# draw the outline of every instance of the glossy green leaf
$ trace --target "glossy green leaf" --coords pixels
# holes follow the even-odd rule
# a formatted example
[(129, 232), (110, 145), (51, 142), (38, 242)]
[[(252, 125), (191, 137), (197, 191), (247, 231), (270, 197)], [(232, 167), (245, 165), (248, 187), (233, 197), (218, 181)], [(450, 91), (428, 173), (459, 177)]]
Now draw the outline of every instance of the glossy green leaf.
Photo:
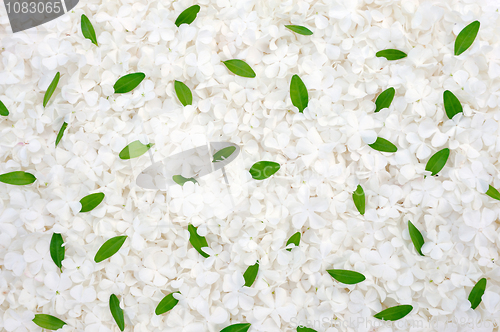
[(313, 33), (312, 31), (307, 28), (303, 26), (297, 25), (285, 25), (285, 27), (294, 32), (303, 35), (312, 35)]
[(373, 144), (369, 144), (370, 147), (378, 151), (385, 152), (395, 152), (397, 151), (397, 147), (389, 141), (383, 138), (379, 137), (378, 136), (376, 140)]
[(172, 177), (173, 181), (182, 186), (187, 182), (192, 182), (195, 184), (199, 183), (193, 178), (186, 178), (181, 175), (175, 175), (173, 176)]
[(65, 256), (65, 248), (63, 245), (64, 242), (61, 234), (55, 232), (52, 236), (50, 244), (50, 253), (51, 257), (55, 264), (59, 267), (61, 272), (62, 272), (62, 261), (64, 260)]
[(174, 24), (178, 27), (182, 24), (190, 24), (196, 19), (197, 15), (200, 10), (200, 6), (198, 5), (194, 5), (184, 10), (177, 18)]
[(454, 50), (454, 54), (457, 56), (461, 54), (467, 50), (471, 46), (475, 39), (479, 30), (480, 26), (480, 21), (474, 21), (462, 29), (462, 30), (458, 35), (455, 41)]
[(33, 320), (34, 323), (40, 327), (49, 330), (57, 330), (63, 327), (66, 323), (58, 318), (50, 315), (44, 314), (35, 314), (35, 316)]
[(421, 249), (424, 243), (424, 241), (423, 237), (421, 233), (411, 222), (412, 221), (408, 221), (409, 234), (412, 241), (416, 250), (421, 256), (426, 256), (422, 253)]
[(481, 278), (475, 285), (471, 291), (469, 295), (468, 299), (471, 304), (471, 309), (476, 309), (477, 307), (480, 303), (482, 299), (482, 297), (485, 291), (487, 281), (486, 278)]
[(174, 83), (174, 86), (176, 94), (179, 100), (183, 106), (192, 105), (192, 93), (188, 86), (182, 82), (176, 80)]
[(95, 256), (94, 260), (97, 264), (98, 263), (114, 255), (121, 248), (127, 237), (128, 236), (117, 236), (108, 240), (100, 247)]
[(83, 36), (88, 39), (94, 44), (98, 46), (96, 35), (92, 24), (86, 15), (82, 14), (81, 19), (81, 28)]
[(410, 313), (412, 311), (413, 307), (410, 305), (399, 305), (397, 306), (391, 307), (380, 312), (374, 315), (375, 318), (387, 321), (395, 321), (400, 319), (404, 317)]
[(0, 99), (0, 115), (3, 116), (7, 116), (9, 115), (9, 111), (8, 110), (2, 101)]
[(259, 263), (258, 261), (253, 265), (249, 266), (246, 270), (243, 275), (245, 282), (244, 286), (251, 287), (255, 280), (257, 276), (259, 269)]
[(293, 75), (290, 85), (290, 94), (291, 100), (293, 105), (298, 108), (300, 113), (303, 113), (303, 111), (308, 105), (308, 92), (306, 86), (298, 75)]
[(239, 323), (237, 324), (233, 324), (224, 328), (219, 332), (247, 332), (251, 325), (250, 323)]
[(358, 272), (354, 271), (345, 270), (339, 269), (331, 269), (326, 271), (336, 280), (342, 283), (347, 284), (356, 284), (365, 280), (366, 279), (364, 275)]
[(457, 97), (456, 97), (451, 91), (447, 90), (443, 92), (443, 98), (445, 111), (449, 119), (452, 119), (456, 114), (464, 112), (461, 104)]
[(252, 165), (252, 166), (249, 171), (253, 179), (258, 180), (263, 180), (268, 178), (277, 172), (280, 168), (280, 164), (270, 161), (259, 161)]
[(130, 143), (130, 144), (123, 148), (119, 154), (120, 159), (125, 160), (134, 158), (139, 157), (148, 151), (154, 144), (155, 143), (150, 143), (146, 145), (142, 144), (139, 140), (137, 140)]
[(223, 161), (230, 157), (230, 155), (236, 151), (236, 147), (232, 146), (228, 146), (228, 147), (222, 149), (218, 151), (213, 155), (213, 159), (212, 162), (216, 162)]
[(487, 190), (486, 195), (497, 200), (500, 200), (500, 192), (496, 189), (490, 185), (489, 184), (489, 189)]
[(47, 107), (46, 106), (48, 103), (56, 88), (60, 78), (60, 74), (58, 71), (47, 89), (44, 96), (43, 101), (43, 107)]
[(378, 57), (384, 57), (388, 60), (396, 60), (404, 58), (408, 55), (407, 54), (399, 50), (393, 49), (387, 49), (377, 52), (376, 55)]
[(155, 310), (155, 315), (160, 315), (169, 311), (176, 306), (179, 301), (178, 300), (174, 298), (173, 294), (176, 293), (180, 293), (178, 292), (174, 292), (167, 295), (160, 301)]
[(56, 148), (59, 143), (64, 133), (65, 129), (66, 129), (68, 124), (65, 122), (64, 122), (61, 127), (56, 138), (55, 144)]
[(0, 177), (0, 182), (13, 185), (27, 185), (32, 183), (36, 181), (36, 177), (32, 174), (27, 172), (21, 171), (14, 171), (9, 173), (1, 174)]
[(124, 332), (125, 325), (124, 318), (124, 314), (122, 309), (119, 304), (119, 300), (115, 294), (111, 294), (109, 301), (109, 307), (112, 315), (120, 330)]
[(317, 331), (311, 328), (310, 328), (303, 326), (297, 326), (297, 332), (317, 332)]
[[(297, 232), (291, 236), (286, 243), (286, 246), (293, 243), (297, 248), (299, 245), (301, 237), (301, 233), (299, 232)], [(294, 248), (288, 248), (287, 251), (290, 251)]]
[(252, 78), (256, 77), (256, 74), (250, 66), (245, 62), (241, 60), (237, 59), (231, 59), (233, 60), (222, 61), (227, 68), (233, 73), (239, 76), (248, 78)]
[(389, 108), (394, 98), (395, 94), (395, 90), (392, 86), (382, 92), (377, 98), (375, 102), (376, 106), (376, 108), (375, 112), (379, 112), (381, 110), (385, 108)]
[(190, 234), (190, 238), (189, 240), (191, 244), (202, 256), (206, 258), (210, 256), (201, 249), (201, 248), (206, 247), (208, 247), (208, 244), (205, 238), (206, 237), (200, 236), (197, 232), (197, 228), (190, 224), (188, 227), (188, 230)]
[(80, 201), (82, 207), (80, 211), (81, 212), (88, 212), (92, 210), (98, 206), (102, 201), (104, 199), (105, 195), (104, 193), (96, 193), (85, 196)]
[(435, 153), (429, 160), (426, 165), (425, 170), (428, 171), (432, 172), (432, 176), (436, 175), (445, 165), (449, 157), (450, 151), (447, 147)]
[(141, 72), (136, 72), (138, 73), (134, 73), (128, 74), (119, 78), (116, 82), (113, 87), (115, 93), (126, 93), (131, 91), (135, 88), (144, 80), (145, 76), (145, 74)]
[(355, 205), (357, 209), (361, 215), (364, 215), (365, 211), (365, 194), (363, 188), (359, 185), (358, 185), (356, 190), (353, 193), (353, 200)]

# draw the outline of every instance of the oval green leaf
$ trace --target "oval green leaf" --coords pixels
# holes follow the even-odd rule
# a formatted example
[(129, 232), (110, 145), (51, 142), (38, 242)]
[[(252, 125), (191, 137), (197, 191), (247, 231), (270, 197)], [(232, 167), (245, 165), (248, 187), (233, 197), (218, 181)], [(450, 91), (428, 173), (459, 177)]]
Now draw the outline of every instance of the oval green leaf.
[(105, 195), (104, 193), (96, 193), (85, 196), (80, 201), (82, 207), (80, 211), (81, 212), (88, 212), (92, 210), (98, 206), (102, 201), (104, 199)]
[(258, 261), (253, 265), (249, 266), (246, 270), (243, 275), (245, 282), (244, 286), (249, 287), (251, 287), (255, 280), (257, 276), (259, 268), (259, 263)]
[(229, 158), (230, 155), (236, 151), (236, 147), (232, 146), (228, 146), (228, 147), (222, 149), (216, 152), (213, 156), (213, 161), (211, 162), (216, 162), (223, 161), (228, 158)]
[(192, 105), (192, 94), (190, 88), (182, 82), (176, 80), (174, 83), (174, 88), (177, 96), (179, 100), (183, 106)]
[(294, 32), (303, 35), (312, 35), (313, 33), (312, 31), (307, 28), (303, 26), (297, 25), (285, 25), (285, 27)]
[(450, 151), (447, 147), (435, 153), (429, 160), (426, 165), (425, 170), (428, 171), (432, 172), (432, 176), (436, 175), (445, 165), (449, 157)]
[(59, 143), (64, 133), (64, 131), (67, 127), (68, 124), (65, 122), (64, 122), (61, 127), (56, 138), (55, 144), (56, 148)]
[(474, 21), (468, 25), (464, 28), (462, 30), (458, 35), (455, 41), (454, 50), (454, 54), (457, 56), (461, 54), (467, 50), (471, 46), (475, 39), (477, 35), (478, 31), (480, 27), (480, 21)]
[(245, 62), (241, 60), (237, 59), (231, 59), (233, 60), (222, 61), (227, 68), (233, 73), (239, 76), (248, 78), (252, 78), (256, 77), (256, 75), (252, 68)]
[(82, 14), (81, 19), (81, 28), (83, 36), (88, 39), (94, 44), (98, 47), (98, 45), (94, 28), (90, 21), (86, 15)]
[(397, 306), (391, 307), (380, 312), (374, 315), (375, 318), (387, 321), (395, 321), (400, 319), (404, 317), (410, 313), (412, 311), (413, 307), (410, 305), (399, 305)]
[(387, 49), (377, 52), (376, 55), (378, 57), (384, 57), (388, 60), (398, 60), (406, 57), (408, 55), (407, 54), (399, 50), (393, 49)]
[(109, 301), (109, 307), (112, 315), (120, 330), (123, 331), (125, 326), (123, 310), (121, 309), (119, 305), (119, 301), (116, 295), (115, 294), (111, 294)]
[(112, 256), (121, 248), (127, 237), (128, 236), (117, 236), (108, 240), (100, 247), (95, 256), (94, 260), (97, 264), (98, 263)]
[(308, 93), (307, 89), (305, 85), (298, 75), (293, 75), (290, 85), (290, 97), (293, 105), (298, 108), (300, 113), (302, 113), (304, 109), (308, 106)]
[(251, 325), (250, 323), (239, 323), (237, 324), (233, 324), (224, 328), (219, 332), (247, 332)]
[(136, 72), (138, 73), (133, 73), (120, 77), (117, 81), (113, 86), (115, 93), (126, 93), (131, 91), (135, 88), (144, 80), (145, 76), (145, 74), (141, 72)]
[(476, 309), (477, 307), (480, 303), (486, 287), (487, 280), (485, 278), (481, 278), (475, 285), (471, 291), (469, 295), (468, 299), (471, 304), (471, 309)]
[(375, 112), (379, 112), (381, 110), (385, 108), (389, 108), (394, 98), (395, 94), (395, 90), (392, 86), (381, 93), (377, 98), (375, 102), (376, 106), (376, 108)]
[(195, 184), (199, 183), (193, 178), (186, 178), (181, 175), (175, 175), (173, 176), (172, 177), (173, 181), (182, 186), (187, 182), (190, 181)]
[(397, 147), (389, 141), (383, 138), (379, 137), (378, 136), (376, 140), (373, 144), (369, 144), (370, 147), (378, 151), (385, 152), (395, 152), (397, 151)]
[(280, 168), (280, 164), (270, 161), (260, 161), (258, 162), (257, 162), (253, 165), (252, 166), (249, 171), (252, 177), (256, 180), (263, 180), (268, 178), (277, 172)]
[(122, 149), (120, 153), (119, 154), (120, 159), (125, 160), (138, 157), (142, 155), (148, 151), (154, 144), (155, 143), (150, 143), (146, 145), (142, 144), (139, 140), (136, 140), (131, 143)]
[(302, 326), (298, 326), (297, 328), (297, 332), (317, 332), (317, 331), (311, 328), (309, 328)]
[(58, 71), (47, 89), (44, 96), (43, 103), (43, 107), (46, 107), (47, 104), (54, 92), (56, 88), (60, 78), (60, 74)]
[(489, 184), (489, 189), (487, 190), (486, 195), (497, 200), (500, 200), (500, 192), (496, 189), (490, 185)]
[(197, 15), (200, 10), (200, 6), (198, 5), (194, 5), (184, 10), (177, 18), (174, 24), (178, 27), (182, 24), (190, 24), (196, 19)]
[(7, 173), (0, 175), (0, 182), (13, 185), (27, 185), (32, 183), (36, 181), (36, 177), (32, 174), (27, 172), (21, 171), (16, 171)]
[(353, 200), (355, 205), (357, 209), (361, 215), (364, 215), (365, 211), (365, 194), (363, 188), (359, 185), (358, 185), (356, 190), (353, 193)]
[(210, 256), (201, 249), (201, 248), (206, 247), (208, 247), (208, 244), (205, 238), (205, 237), (198, 235), (197, 230), (197, 228), (190, 224), (188, 227), (188, 230), (190, 234), (190, 238), (189, 240), (191, 244), (202, 256), (206, 258)]
[(347, 284), (356, 284), (365, 280), (366, 279), (364, 275), (358, 272), (354, 271), (345, 270), (339, 269), (332, 269), (326, 271), (336, 280), (342, 283)]
[(51, 257), (55, 264), (59, 267), (61, 272), (62, 272), (62, 261), (64, 260), (65, 254), (65, 248), (63, 245), (64, 242), (61, 234), (55, 232), (52, 236), (50, 244), (50, 253)]
[(447, 90), (443, 92), (443, 98), (445, 111), (449, 119), (451, 119), (457, 114), (463, 112), (463, 109), (461, 104), (457, 97), (451, 92), (451, 91)]
[(0, 99), (0, 115), (4, 116), (8, 116), (9, 115), (9, 111), (8, 110), (2, 101)]
[(176, 306), (179, 301), (173, 297), (173, 293), (180, 293), (178, 292), (173, 292), (167, 295), (160, 301), (155, 310), (156, 315), (160, 315), (169, 311), (174, 307)]
[(416, 250), (421, 256), (426, 256), (422, 253), (421, 249), (424, 243), (424, 241), (423, 237), (421, 233), (411, 222), (412, 221), (408, 221), (408, 225), (410, 237), (413, 243)]
[[(299, 232), (297, 232), (291, 236), (286, 243), (286, 246), (293, 243), (297, 248), (299, 245), (301, 237), (301, 233)], [(290, 251), (294, 248), (288, 248), (287, 251)]]
[(66, 323), (58, 318), (50, 315), (44, 314), (35, 314), (35, 316), (33, 320), (34, 323), (40, 327), (49, 330), (57, 330), (63, 327)]

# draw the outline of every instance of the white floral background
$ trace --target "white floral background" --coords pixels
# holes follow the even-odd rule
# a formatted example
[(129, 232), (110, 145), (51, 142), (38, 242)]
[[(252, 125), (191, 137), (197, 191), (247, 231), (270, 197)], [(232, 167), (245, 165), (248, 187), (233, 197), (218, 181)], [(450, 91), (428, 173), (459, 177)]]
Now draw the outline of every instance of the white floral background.
[[(229, 324), (251, 322), (250, 331), (294, 331), (298, 322), (309, 320), (317, 331), (494, 331), (500, 316), (499, 221), (500, 203), (484, 194), (489, 185), (500, 188), (500, 110), (500, 2), (496, 0), (427, 1), (409, 0), (291, 0), (109, 1), (82, 0), (72, 12), (42, 26), (12, 35), (4, 7), (0, 5), (0, 98), (10, 111), (10, 116), (0, 118), (0, 174), (21, 170), (33, 173), (38, 181), (28, 186), (0, 185), (0, 331), (42, 331), (31, 321), (36, 313), (52, 314), (67, 323), (63, 331), (118, 331), (107, 304), (111, 293), (117, 294), (125, 313), (126, 331), (219, 331)], [(154, 143), (153, 160), (212, 141), (227, 141), (241, 145), (242, 153), (227, 169), (235, 204), (230, 204), (221, 173), (209, 175), (198, 185), (189, 183), (165, 191), (144, 190), (135, 185), (135, 176), (152, 163), (149, 154), (127, 162), (117, 157), (122, 148), (136, 139)], [(461, 28), (478, 19), (482, 27), (471, 48), (458, 57), (453, 55), (454, 41)], [(292, 75), (299, 74), (309, 90), (309, 106), (302, 115), (290, 102), (289, 86)], [(373, 314), (397, 304), (411, 304), (415, 309), (398, 324), (379, 326)], [(111, 258), (97, 265), (92, 259), (103, 241), (118, 235), (128, 235), (123, 247)], [(254, 181), (247, 171), (259, 159), (280, 162), (281, 170), (268, 180)], [(147, 77), (132, 93), (113, 95), (113, 85), (120, 76), (141, 71)], [(451, 151), (449, 161), (437, 177), (424, 177), (427, 158), (447, 146)], [(66, 251), (62, 274), (50, 258), (49, 243), (54, 231), (63, 235)], [(205, 260), (189, 243), (188, 224), (194, 224), (208, 240), (211, 256)], [(362, 272), (367, 280), (355, 285), (338, 284), (325, 270), (335, 268)], [(258, 74), (253, 80), (233, 75), (220, 61), (235, 58), (245, 60)], [(451, 90), (463, 104), (464, 112), (449, 121), (444, 111), (442, 91)], [(93, 192), (105, 192), (105, 201), (90, 213), (80, 213), (79, 199)], [(183, 294), (177, 306), (159, 317), (153, 313), (158, 302), (173, 290)], [(363, 141), (376, 135), (388, 139), (398, 147), (397, 153), (382, 153), (372, 149)], [(193, 106), (182, 107), (175, 95), (173, 80), (185, 82), (193, 92)], [(481, 304), (473, 311), (467, 298), (474, 284), (484, 276), (488, 281)], [(376, 96), (390, 86), (397, 90), (391, 107), (374, 114)], [(192, 25), (174, 26), (178, 14), (195, 3), (202, 8)], [(81, 35), (80, 15), (87, 14), (97, 33), (99, 48)], [(423, 232), (423, 257), (416, 253), (407, 230), (408, 219)], [(352, 193), (360, 183), (367, 196), (367, 213), (361, 217), (353, 204)], [(386, 47), (406, 51), (409, 57), (393, 62), (374, 55)], [(42, 108), (43, 94), (58, 70), (62, 77), (48, 107)], [(244, 287), (243, 272), (258, 259), (261, 267), (253, 287)], [(301, 37), (283, 26), (287, 24), (307, 25), (315, 34)], [(287, 252), (286, 240), (297, 231), (303, 232), (299, 247)], [(55, 137), (63, 121), (70, 123), (59, 145), (54, 148)]]

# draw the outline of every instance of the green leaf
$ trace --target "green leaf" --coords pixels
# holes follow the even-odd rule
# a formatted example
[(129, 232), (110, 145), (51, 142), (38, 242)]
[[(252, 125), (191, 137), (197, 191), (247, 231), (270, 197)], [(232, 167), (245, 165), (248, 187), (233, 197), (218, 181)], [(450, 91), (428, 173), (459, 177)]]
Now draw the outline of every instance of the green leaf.
[(186, 178), (181, 175), (175, 175), (173, 176), (172, 177), (173, 181), (182, 186), (187, 182), (190, 181), (195, 184), (199, 183), (193, 178)]
[(342, 283), (347, 284), (356, 284), (365, 280), (366, 279), (364, 275), (358, 272), (354, 271), (345, 270), (339, 269), (332, 269), (326, 271), (336, 280)]
[(387, 49), (377, 52), (376, 55), (378, 57), (384, 57), (388, 60), (396, 60), (404, 58), (408, 55), (407, 54), (399, 50), (393, 49)]
[(303, 26), (297, 25), (285, 25), (285, 27), (296, 33), (303, 35), (312, 35), (313, 33), (312, 31), (307, 28)]
[(373, 144), (369, 144), (370, 147), (378, 151), (385, 152), (395, 152), (397, 151), (397, 147), (389, 141), (383, 138), (379, 137), (378, 136), (376, 140)]
[(500, 195), (499, 191), (490, 185), (489, 184), (489, 189), (487, 190), (486, 195), (490, 196), (490, 197), (495, 199), (500, 200)]
[(197, 15), (200, 10), (200, 6), (198, 5), (194, 5), (184, 10), (177, 18), (174, 24), (178, 27), (182, 24), (190, 24), (196, 19)]
[(475, 285), (471, 291), (469, 295), (468, 299), (471, 304), (471, 308), (475, 310), (480, 303), (485, 290), (487, 281), (486, 278), (481, 278)]
[(255, 280), (257, 276), (259, 268), (259, 263), (258, 261), (253, 265), (249, 266), (246, 270), (243, 275), (245, 282), (244, 286), (251, 287)]
[(375, 102), (376, 106), (376, 108), (375, 112), (379, 112), (381, 110), (385, 108), (389, 108), (394, 98), (395, 94), (395, 90), (392, 86), (381, 93), (377, 98)]
[(358, 185), (356, 190), (353, 193), (353, 200), (356, 207), (360, 214), (363, 215), (365, 214), (365, 194), (363, 188), (359, 185)]
[(454, 54), (457, 56), (461, 54), (465, 51), (471, 46), (475, 39), (477, 35), (478, 31), (480, 27), (480, 21), (474, 21), (468, 25), (464, 28), (462, 30), (458, 35), (455, 41), (454, 50)]
[(444, 107), (447, 115), (449, 119), (451, 119), (457, 114), (463, 112), (463, 109), (461, 104), (457, 97), (450, 91), (446, 89), (443, 94)]
[(56, 138), (55, 144), (56, 148), (59, 143), (64, 133), (64, 131), (66, 128), (68, 124), (65, 122), (64, 122), (61, 127)]
[(9, 111), (8, 110), (2, 101), (0, 99), (0, 115), (4, 116), (8, 116), (9, 115)]
[[(293, 243), (297, 247), (298, 247), (300, 242), (301, 234), (300, 232), (297, 232), (291, 236), (286, 243), (286, 246)], [(288, 248), (287, 251), (290, 251), (294, 248)]]
[(205, 238), (205, 237), (198, 235), (197, 230), (197, 228), (190, 224), (188, 227), (188, 230), (190, 234), (190, 238), (189, 240), (191, 244), (202, 256), (206, 258), (210, 256), (201, 249), (201, 248), (206, 247), (208, 247), (208, 244)]
[(124, 316), (122, 308), (120, 308), (119, 301), (116, 295), (115, 294), (111, 294), (109, 301), (109, 307), (112, 315), (120, 330), (123, 331), (125, 327)]
[(290, 85), (290, 97), (293, 105), (298, 108), (300, 113), (302, 113), (304, 109), (308, 106), (308, 93), (307, 89), (305, 85), (298, 75), (293, 75)]
[(45, 106), (47, 105), (56, 88), (60, 78), (60, 74), (58, 71), (47, 89), (43, 100), (43, 107), (47, 107)]
[(392, 307), (391, 307), (380, 312), (374, 315), (375, 318), (387, 321), (395, 321), (400, 319), (404, 317), (412, 311), (413, 307), (410, 305), (400, 305)]
[(66, 323), (58, 318), (50, 315), (44, 314), (35, 314), (35, 316), (33, 320), (34, 323), (40, 327), (49, 330), (57, 330), (63, 327)]
[(173, 293), (180, 293), (178, 292), (173, 292), (167, 295), (160, 301), (155, 310), (156, 315), (160, 315), (169, 311), (174, 307), (176, 306), (179, 301), (173, 297)]
[(182, 82), (176, 80), (174, 83), (174, 87), (176, 92), (176, 94), (179, 100), (182, 104), (183, 106), (192, 105), (192, 94), (190, 88)]
[(302, 326), (298, 325), (300, 326), (297, 326), (297, 332), (317, 332), (317, 331), (311, 328), (309, 328)]
[(61, 272), (62, 272), (62, 261), (64, 260), (65, 254), (65, 247), (62, 246), (64, 242), (61, 234), (55, 232), (52, 236), (50, 244), (50, 253), (51, 257), (55, 264), (59, 267)]
[(424, 243), (424, 241), (423, 237), (421, 233), (411, 222), (412, 221), (408, 221), (408, 225), (410, 237), (413, 243), (416, 250), (421, 256), (426, 256), (422, 253), (421, 249)]
[(81, 212), (88, 212), (92, 210), (98, 206), (102, 201), (104, 199), (105, 195), (104, 193), (96, 193), (85, 196), (80, 201), (82, 207), (80, 211)]
[(432, 176), (436, 175), (445, 165), (449, 157), (450, 151), (447, 147), (435, 153), (429, 160), (426, 165), (425, 170), (428, 171), (432, 172)]
[(224, 328), (219, 332), (247, 332), (251, 325), (250, 323), (239, 323), (237, 324), (233, 324)]
[(252, 177), (253, 178), (257, 180), (263, 180), (268, 178), (277, 172), (280, 168), (280, 164), (270, 161), (259, 161), (252, 165), (252, 166), (249, 171)]
[(131, 91), (135, 88), (144, 80), (145, 76), (145, 74), (141, 72), (136, 72), (138, 73), (134, 73), (128, 74), (119, 78), (116, 82), (113, 87), (115, 93), (126, 93)]
[(252, 68), (245, 62), (241, 60), (237, 59), (231, 59), (233, 60), (222, 61), (228, 69), (229, 70), (233, 73), (239, 76), (248, 78), (252, 78), (256, 77), (256, 75)]
[(98, 45), (94, 28), (90, 21), (86, 15), (82, 14), (81, 19), (81, 28), (83, 36), (88, 39), (94, 44), (98, 47)]
[(0, 175), (0, 182), (13, 185), (27, 185), (32, 183), (36, 181), (36, 177), (32, 174), (27, 172), (21, 171), (16, 171), (7, 173)]
[(211, 162), (216, 162), (223, 161), (229, 157), (235, 150), (236, 152), (236, 147), (232, 146), (228, 146), (228, 147), (222, 149), (216, 152), (213, 156), (213, 161)]
[(100, 247), (95, 256), (94, 260), (97, 264), (98, 263), (112, 256), (121, 248), (127, 237), (128, 236), (117, 236), (108, 240)]
[(122, 149), (120, 153), (119, 154), (120, 159), (125, 160), (135, 158), (140, 156), (147, 152), (154, 144), (155, 143), (150, 143), (146, 145), (142, 144), (139, 140), (136, 140), (131, 143)]

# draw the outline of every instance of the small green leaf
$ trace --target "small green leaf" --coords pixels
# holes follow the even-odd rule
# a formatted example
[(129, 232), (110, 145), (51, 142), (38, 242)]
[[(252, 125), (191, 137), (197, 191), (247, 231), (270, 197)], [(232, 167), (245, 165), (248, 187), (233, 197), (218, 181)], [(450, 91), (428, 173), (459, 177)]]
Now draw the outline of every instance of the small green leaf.
[(167, 295), (160, 301), (155, 310), (156, 315), (160, 315), (169, 311), (179, 302), (178, 300), (174, 298), (173, 294), (176, 293), (180, 293), (178, 292), (174, 292)]
[(56, 148), (59, 143), (64, 133), (64, 131), (66, 128), (68, 124), (65, 122), (64, 122), (61, 127), (56, 138), (55, 144)]
[(326, 271), (336, 280), (342, 283), (347, 284), (356, 284), (365, 280), (366, 279), (364, 275), (358, 272), (354, 271), (345, 270), (339, 269), (332, 269)]
[(471, 308), (475, 310), (480, 303), (485, 290), (487, 281), (486, 278), (481, 278), (475, 285), (471, 291), (469, 295), (468, 299), (471, 304)]
[(245, 282), (244, 286), (245, 285), (247, 287), (251, 287), (255, 280), (257, 276), (259, 268), (259, 263), (258, 261), (253, 265), (249, 266), (246, 270), (243, 275)]
[(436, 175), (445, 165), (449, 157), (450, 151), (447, 147), (435, 153), (429, 160), (426, 165), (425, 170), (428, 171), (432, 172), (432, 176)]
[(109, 301), (109, 307), (112, 315), (120, 330), (124, 331), (125, 326), (124, 317), (123, 311), (119, 304), (119, 300), (115, 294), (111, 294)]
[(239, 323), (237, 324), (233, 324), (224, 328), (219, 332), (247, 332), (251, 325), (250, 323)]
[(413, 243), (416, 250), (421, 256), (426, 256), (422, 253), (421, 249), (424, 243), (424, 241), (423, 237), (421, 233), (411, 222), (412, 221), (408, 221), (408, 225), (410, 237)]
[(36, 181), (36, 177), (32, 174), (27, 172), (21, 171), (16, 171), (7, 173), (0, 175), (0, 182), (13, 185), (27, 185), (32, 183)]
[(131, 143), (122, 149), (120, 153), (119, 154), (120, 159), (125, 160), (134, 158), (139, 157), (148, 151), (154, 144), (155, 143), (150, 143), (146, 145), (142, 144), (139, 140), (136, 140)]
[(454, 54), (457, 56), (461, 54), (465, 51), (471, 46), (475, 39), (477, 35), (478, 31), (480, 27), (480, 21), (474, 21), (461, 30), (457, 37), (455, 41), (454, 50)]
[(58, 71), (47, 89), (43, 100), (43, 107), (47, 107), (45, 106), (47, 105), (56, 88), (60, 78), (60, 74)]
[(187, 182), (189, 181), (194, 183), (195, 184), (199, 183), (193, 178), (186, 178), (181, 175), (175, 175), (173, 176), (172, 177), (173, 181), (182, 186)]
[(252, 165), (252, 166), (249, 171), (252, 177), (256, 180), (263, 180), (268, 178), (277, 172), (280, 168), (280, 164), (270, 161), (259, 161)]
[(196, 19), (197, 15), (200, 10), (200, 6), (198, 5), (194, 5), (184, 10), (177, 18), (174, 24), (178, 27), (182, 24), (190, 24)]
[(381, 93), (377, 98), (375, 102), (376, 106), (376, 108), (375, 112), (379, 112), (381, 110), (385, 108), (389, 108), (394, 98), (395, 94), (395, 90), (392, 86)]
[(228, 158), (229, 158), (231, 154), (235, 151), (236, 151), (236, 147), (232, 146), (228, 146), (228, 147), (222, 149), (216, 152), (213, 156), (213, 161), (211, 162), (216, 162), (223, 161)]
[(62, 272), (62, 261), (64, 260), (65, 254), (65, 247), (62, 246), (64, 242), (61, 234), (55, 233), (52, 236), (50, 244), (50, 254), (52, 259), (56, 265), (60, 268), (61, 272)]
[(389, 141), (383, 138), (379, 137), (378, 136), (376, 140), (373, 144), (369, 144), (370, 147), (378, 151), (385, 152), (395, 152), (397, 151), (397, 147)]
[(293, 105), (298, 108), (300, 113), (303, 113), (303, 111), (308, 105), (308, 93), (307, 89), (305, 85), (298, 75), (293, 75), (290, 85), (290, 94), (291, 100)]
[(98, 263), (112, 256), (121, 248), (127, 237), (128, 236), (117, 236), (108, 240), (100, 247), (95, 256), (94, 260), (97, 264)]
[(393, 49), (387, 49), (377, 52), (376, 55), (378, 57), (384, 57), (388, 60), (396, 60), (404, 58), (408, 55), (407, 54), (399, 50)]
[(397, 306), (391, 307), (380, 312), (374, 315), (375, 318), (387, 321), (395, 321), (400, 319), (404, 317), (410, 313), (412, 311), (413, 307), (410, 305), (399, 305)]
[(297, 332), (317, 332), (317, 331), (311, 328), (308, 328), (304, 326), (299, 326), (301, 325), (297, 326)]
[(80, 211), (81, 212), (88, 212), (92, 210), (98, 206), (102, 201), (104, 199), (105, 195), (104, 193), (96, 193), (85, 196), (80, 201), (82, 207)]
[[(297, 247), (298, 247), (300, 242), (301, 234), (300, 232), (297, 232), (291, 236), (286, 243), (286, 246), (293, 243)], [(288, 248), (287, 251), (290, 251), (294, 248)]]
[(245, 62), (241, 60), (237, 59), (231, 59), (233, 60), (222, 61), (227, 68), (233, 73), (239, 76), (248, 78), (252, 78), (256, 77), (256, 75), (252, 68)]
[(358, 185), (356, 190), (353, 193), (353, 200), (355, 205), (357, 209), (361, 215), (364, 215), (365, 211), (365, 194), (363, 188), (359, 185)]
[(82, 14), (81, 19), (81, 28), (83, 36), (88, 39), (94, 44), (98, 47), (95, 31), (92, 24), (86, 15)]
[(489, 189), (487, 190), (486, 195), (497, 200), (500, 200), (500, 195), (499, 191), (490, 185), (489, 184)]
[(49, 330), (57, 330), (63, 327), (66, 323), (58, 318), (50, 315), (44, 314), (35, 314), (35, 316), (33, 320), (34, 323), (40, 327)]
[(0, 115), (4, 116), (8, 116), (9, 115), (9, 111), (8, 110), (2, 101), (0, 99)]
[(447, 115), (449, 119), (452, 119), (456, 114), (464, 112), (461, 104), (457, 97), (450, 91), (446, 89), (443, 94), (444, 107)]
[(179, 100), (182, 104), (183, 106), (192, 105), (192, 94), (190, 88), (182, 82), (176, 80), (174, 83), (174, 87), (176, 92), (176, 94)]
[(285, 25), (285, 27), (296, 33), (303, 35), (312, 35), (313, 33), (312, 31), (307, 28), (303, 26), (297, 25)]
[(206, 258), (210, 256), (201, 249), (201, 248), (206, 247), (208, 247), (208, 244), (205, 238), (205, 237), (198, 235), (197, 230), (197, 228), (190, 224), (188, 227), (188, 230), (190, 234), (190, 238), (189, 240), (191, 244), (202, 256)]
[(131, 91), (135, 88), (144, 80), (145, 76), (145, 74), (141, 72), (136, 72), (138, 73), (134, 73), (128, 74), (119, 78), (113, 86), (115, 93), (126, 93)]

